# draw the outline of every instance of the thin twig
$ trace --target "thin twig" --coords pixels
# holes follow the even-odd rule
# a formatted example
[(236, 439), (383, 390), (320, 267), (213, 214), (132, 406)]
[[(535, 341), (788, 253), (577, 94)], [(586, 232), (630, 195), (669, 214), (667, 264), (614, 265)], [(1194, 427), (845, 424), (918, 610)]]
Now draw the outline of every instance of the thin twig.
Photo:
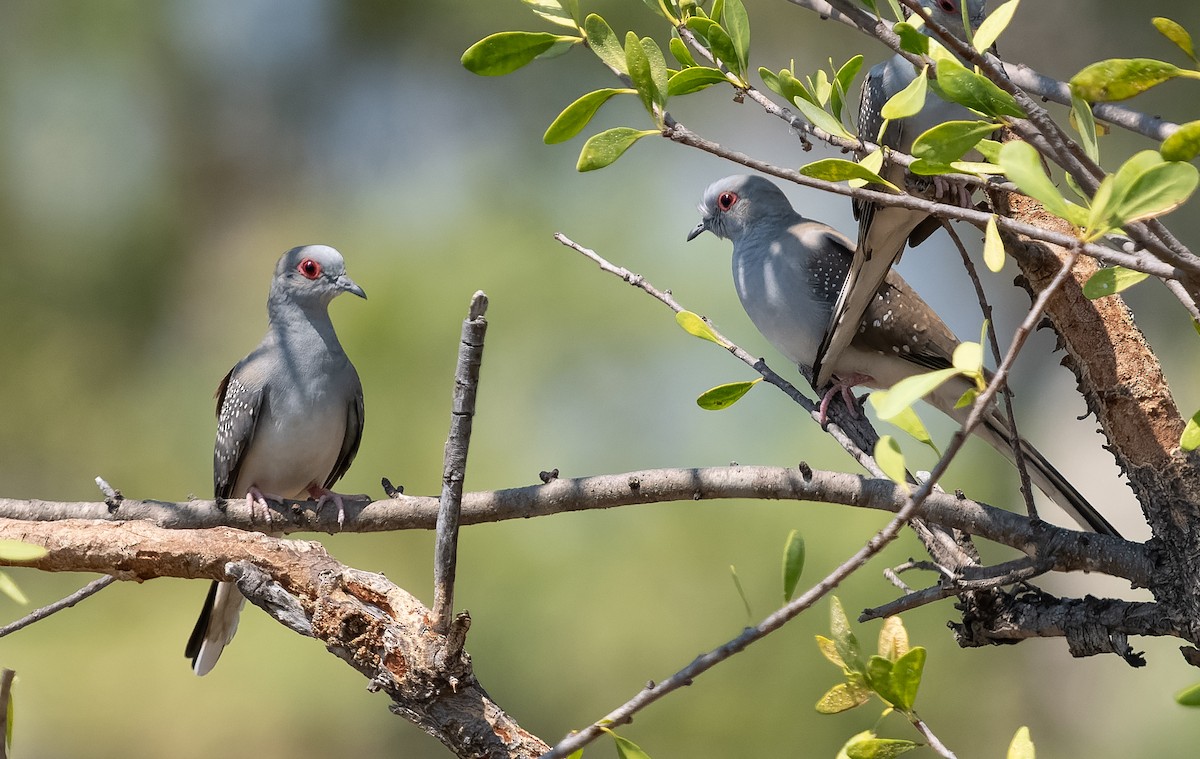
[(4, 637), (64, 609), (72, 607), (81, 601), (93, 595), (114, 582), (116, 578), (110, 575), (105, 575), (92, 581), (77, 591), (66, 597), (46, 606), (42, 607), (19, 619), (0, 628), (0, 638)]
[(443, 636), (448, 632), (453, 614), (457, 548), (463, 486), (487, 323), (485, 316), (488, 304), (487, 295), (478, 290), (472, 298), (467, 319), (463, 323), (454, 387), (450, 430), (444, 453), (443, 484), (437, 519), (434, 580), (433, 629)]
[(0, 672), (0, 723), (5, 728), (0, 735), (0, 759), (7, 759), (8, 754), (7, 737), (10, 733), (12, 728), (8, 721), (9, 709), (9, 704), (11, 697), (11, 689), (15, 675), (15, 671), (4, 667)]
[(926, 740), (930, 749), (945, 759), (957, 759), (956, 755), (948, 747), (947, 748), (928, 726), (926, 722), (919, 717), (916, 712), (911, 710), (905, 714), (917, 730)]
[(864, 610), (857, 619), (861, 623), (900, 614), (943, 599), (970, 591), (980, 591), (1029, 580), (1051, 570), (1045, 564), (1026, 557), (992, 567), (972, 568), (971, 577), (942, 577), (938, 584), (918, 591), (910, 591), (898, 598), (880, 606)]

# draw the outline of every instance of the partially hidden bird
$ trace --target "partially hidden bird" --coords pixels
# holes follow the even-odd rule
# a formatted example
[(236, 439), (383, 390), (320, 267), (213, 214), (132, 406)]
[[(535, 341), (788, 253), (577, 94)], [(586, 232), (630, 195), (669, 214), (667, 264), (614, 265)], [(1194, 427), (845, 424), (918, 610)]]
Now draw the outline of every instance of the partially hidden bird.
[[(832, 376), (831, 360), (851, 342), (862, 314), (889, 271), (907, 246), (919, 245), (939, 226), (938, 220), (919, 211), (854, 199), (851, 205), (859, 225), (858, 244), (842, 291), (834, 308), (834, 326), (820, 348), (813, 367), (819, 384), (823, 386)], [(884, 104), (911, 83), (919, 73), (910, 61), (898, 54), (870, 69), (863, 83), (860, 96), (859, 131), (861, 138), (905, 154), (911, 154), (914, 142), (921, 134), (942, 123), (958, 120), (975, 120), (979, 118), (961, 105), (946, 101), (932, 92), (927, 93), (923, 107), (911, 117), (885, 122), (882, 112)], [(961, 39), (966, 39), (961, 0), (921, 0), (921, 5), (935, 22)], [(906, 168), (889, 161), (881, 172), (882, 177), (898, 187), (906, 187)], [(968, 22), (976, 29), (983, 20), (986, 0), (966, 0)], [(957, 203), (969, 203), (969, 193), (964, 199), (954, 198)], [(945, 191), (934, 179), (938, 189)]]
[[(217, 499), (245, 499), (252, 513), (257, 504), (266, 510), (265, 499), (318, 498), (318, 508), (331, 502), (337, 506), (339, 525), (345, 519), (342, 496), (330, 490), (349, 468), (360, 446), (364, 420), (363, 389), (357, 372), (341, 346), (328, 313), (329, 303), (342, 292), (366, 298), (364, 290), (347, 275), (343, 256), (332, 247), (311, 244), (286, 251), (276, 265), (267, 303), (269, 329), (259, 345), (228, 372), (217, 389), (217, 431), (214, 450), (214, 491)], [(233, 582), (213, 582), (185, 651), (196, 675), (208, 674), (235, 633), (245, 599)]]
[[(832, 325), (834, 307), (856, 249), (851, 239), (824, 223), (803, 217), (774, 183), (758, 175), (735, 175), (716, 181), (706, 189), (699, 210), (703, 219), (688, 234), (689, 241), (706, 231), (733, 242), (732, 269), (736, 292), (751, 321), (776, 349), (797, 365), (811, 369), (818, 349)], [(851, 342), (832, 365), (832, 376), (841, 383), (879, 389), (890, 387), (906, 377), (951, 367), (953, 352), (960, 342), (941, 319), (895, 271), (888, 270), (858, 325)], [(1023, 455), (1033, 483), (1083, 526), (1102, 534), (1118, 534), (1108, 521), (1029, 443), (1022, 440)], [(957, 375), (924, 398), (931, 405), (961, 423), (971, 409), (954, 407), (973, 383)], [(974, 432), (1013, 462), (1012, 428), (994, 405)]]

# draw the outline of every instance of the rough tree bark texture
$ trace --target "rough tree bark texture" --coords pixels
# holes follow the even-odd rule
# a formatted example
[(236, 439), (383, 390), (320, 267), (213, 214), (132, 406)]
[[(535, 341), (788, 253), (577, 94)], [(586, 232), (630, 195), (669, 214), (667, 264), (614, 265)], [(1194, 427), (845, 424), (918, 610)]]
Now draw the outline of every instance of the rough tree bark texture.
[[(1082, 286), (1098, 267), (1094, 260), (1081, 256), (1073, 275), (1050, 301), (1047, 313), (1067, 354), (1064, 363), (1075, 373), (1082, 395), (1109, 442), (1108, 448), (1137, 496), (1152, 531), (1157, 566), (1149, 587), (1156, 599), (1168, 609), (1183, 637), (1195, 644), (1200, 642), (1200, 559), (1195, 550), (1200, 541), (1200, 456), (1182, 452), (1177, 444), (1184, 425), (1156, 357), (1119, 295), (1089, 301), (1082, 293)], [(1024, 285), (1033, 295), (1041, 291), (1060, 266), (1064, 250), (1022, 237), (1004, 235), (1004, 243), (1021, 268)], [(998, 213), (1046, 228), (1070, 231), (1064, 221), (1048, 214), (1037, 202), (1021, 196), (998, 195), (992, 198)]]

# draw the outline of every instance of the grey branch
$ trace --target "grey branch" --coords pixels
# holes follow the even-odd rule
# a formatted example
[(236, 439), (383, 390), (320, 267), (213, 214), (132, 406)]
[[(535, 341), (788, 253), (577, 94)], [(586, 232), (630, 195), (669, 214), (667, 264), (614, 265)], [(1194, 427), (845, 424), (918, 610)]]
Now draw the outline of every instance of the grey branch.
[(434, 630), (441, 635), (447, 635), (453, 614), (454, 589), (458, 537), (463, 487), (487, 324), (485, 317), (488, 304), (487, 295), (478, 290), (472, 298), (467, 319), (463, 323), (455, 377), (450, 429), (444, 452), (443, 481), (436, 528), (433, 621)]
[(4, 637), (64, 609), (73, 607), (81, 601), (93, 595), (114, 582), (116, 578), (108, 574), (92, 581), (79, 590), (60, 600), (38, 609), (22, 618), (0, 628), (0, 638)]

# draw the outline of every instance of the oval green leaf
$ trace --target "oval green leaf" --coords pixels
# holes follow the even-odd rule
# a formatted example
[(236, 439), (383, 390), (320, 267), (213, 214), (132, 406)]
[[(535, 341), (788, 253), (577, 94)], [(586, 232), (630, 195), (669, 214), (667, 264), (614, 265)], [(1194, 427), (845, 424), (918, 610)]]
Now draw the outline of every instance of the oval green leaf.
[(750, 47), (750, 28), (747, 12), (741, 0), (725, 0), (721, 20), (723, 28), (727, 31), (735, 53), (738, 65), (737, 72), (744, 72), (748, 70), (748, 66)]
[(872, 655), (867, 663), (866, 682), (882, 699), (891, 705), (895, 705), (895, 697), (892, 691), (891, 677), (893, 665), (892, 661), (882, 656)]
[(729, 81), (723, 72), (714, 68), (698, 66), (694, 66), (681, 70), (670, 77), (668, 84), (668, 95), (673, 96), (684, 95), (704, 89), (715, 84)]
[(891, 672), (891, 691), (896, 700), (892, 701), (895, 706), (906, 712), (912, 710), (922, 677), (924, 664), (926, 660), (926, 649), (919, 646), (911, 649), (894, 662)]
[(643, 137), (660, 134), (659, 130), (639, 130), (627, 127), (616, 127), (594, 135), (586, 141), (581, 151), (577, 164), (577, 171), (583, 172), (603, 168), (616, 161), (626, 150)]
[(836, 666), (845, 670), (845, 665), (838, 654), (833, 640), (820, 635), (815, 635), (815, 637), (819, 650), (824, 657)]
[(697, 398), (696, 402), (699, 407), (706, 410), (722, 410), (732, 405), (742, 398), (753, 386), (762, 380), (761, 377), (751, 381), (743, 381), (723, 384), (712, 388), (706, 391)]
[[(1200, 411), (1197, 411), (1189, 420), (1185, 427), (1180, 439), (1180, 446), (1183, 451), (1187, 452), (1195, 450), (1200, 446)], [(1196, 705), (1200, 706), (1200, 702)]]
[(862, 164), (842, 159), (831, 158), (819, 160), (804, 166), (798, 170), (800, 174), (814, 178), (835, 182), (854, 180), (863, 180), (868, 183), (883, 185), (899, 193), (899, 188)]
[(889, 434), (880, 437), (875, 446), (874, 455), (877, 464), (887, 477), (907, 490), (908, 486), (906, 478), (906, 465), (904, 456), (897, 442)]
[(894, 662), (910, 650), (908, 635), (900, 616), (889, 616), (884, 621), (879, 634), (878, 645), (878, 652), (880, 656)]
[(861, 673), (865, 672), (859, 653), (860, 649), (858, 642), (852, 631), (849, 621), (838, 597), (832, 595), (830, 611), (830, 630), (836, 651), (847, 671)]
[(959, 369), (949, 368), (915, 375), (904, 379), (897, 383), (888, 390), (884, 400), (876, 405), (876, 412), (881, 419), (889, 421), (904, 409), (909, 407), (952, 377), (959, 374)]
[(949, 164), (960, 159), (983, 139), (991, 135), (1001, 125), (985, 121), (948, 121), (931, 128), (917, 137), (911, 151), (914, 157), (938, 163)]
[(1146, 279), (1149, 275), (1145, 273), (1128, 269), (1119, 265), (1101, 269), (1091, 276), (1082, 289), (1084, 295), (1089, 299), (1095, 299), (1117, 293)]
[(929, 54), (929, 48), (930, 38), (911, 24), (906, 22), (896, 23), (893, 29), (900, 39), (901, 50), (918, 55), (925, 56)]
[(652, 94), (655, 104), (661, 108), (665, 108), (668, 95), (668, 80), (669, 76), (666, 65), (665, 58), (661, 49), (655, 41), (648, 37), (642, 37), (640, 42), (650, 67), (650, 80), (653, 86)]
[(669, 49), (673, 56), (680, 64), (683, 68), (693, 67), (697, 65), (696, 61), (687, 47), (679, 37), (674, 36), (669, 39)]
[(938, 61), (937, 72), (937, 84), (940, 91), (948, 99), (992, 118), (1007, 117), (1024, 118), (1025, 114), (1010, 94), (1002, 90), (987, 78), (963, 67), (958, 61), (952, 58), (943, 58)]
[(1176, 702), (1183, 706), (1196, 707), (1200, 707), (1200, 684), (1197, 684), (1183, 690), (1178, 693), (1175, 697)]
[(1019, 0), (1009, 0), (998, 7), (984, 20), (975, 33), (972, 41), (975, 48), (981, 52), (987, 51), (996, 41), (1000, 35), (1007, 27), (1011, 21), (1019, 3)]
[(562, 111), (547, 129), (543, 137), (544, 144), (556, 144), (567, 141), (577, 135), (590, 121), (601, 106), (614, 95), (627, 93), (634, 94), (636, 90), (608, 88), (590, 92), (579, 98)]
[(803, 537), (798, 530), (794, 529), (789, 533), (785, 542), (782, 565), (783, 597), (785, 604), (791, 600), (803, 571), (805, 560), (805, 543)]
[(1161, 34), (1181, 49), (1193, 61), (1197, 61), (1193, 42), (1191, 36), (1183, 26), (1168, 18), (1162, 17), (1156, 17), (1152, 19), (1152, 23)]
[(43, 558), (49, 554), (49, 550), (42, 546), (15, 540), (3, 539), (0, 542), (0, 560), (15, 562), (31, 561)]
[(925, 67), (908, 85), (887, 100), (883, 105), (880, 112), (883, 118), (889, 120), (901, 119), (915, 115), (923, 108), (928, 88), (927, 67)]
[(558, 0), (521, 0), (534, 13), (548, 22), (561, 26), (573, 29), (577, 28), (577, 23), (571, 12), (573, 8), (576, 12), (578, 8), (577, 2), (572, 2), (572, 9), (568, 9)]
[(1035, 749), (1027, 726), (1021, 726), (1016, 732), (1011, 742), (1006, 755), (1006, 759), (1036, 759)]
[(1182, 70), (1169, 63), (1152, 59), (1137, 58), (1133, 59), (1109, 59), (1089, 65), (1071, 78), (1070, 85), (1073, 93), (1090, 102), (1121, 101), (1135, 96), (1182, 74)]
[(989, 217), (986, 227), (983, 254), (984, 262), (988, 269), (994, 273), (999, 273), (1003, 268), (1006, 258), (1005, 250), (999, 233), (995, 215)]
[(1051, 181), (1043, 169), (1036, 149), (1024, 142), (1015, 141), (1002, 144), (998, 157), (999, 163), (1009, 178), (1026, 194), (1042, 203), (1049, 212), (1063, 218), (1077, 226), (1085, 226), (1087, 219), (1087, 211), (1081, 207), (1066, 200)]
[(466, 69), (478, 75), (487, 76), (497, 76), (510, 73), (528, 64), (560, 43), (577, 44), (583, 40), (578, 37), (539, 32), (510, 31), (493, 34), (474, 44), (462, 55), (461, 62)]
[(963, 374), (974, 375), (980, 373), (982, 369), (983, 355), (983, 349), (981, 344), (976, 342), (963, 342), (956, 347), (952, 356), (952, 366)]
[(865, 688), (851, 683), (839, 683), (826, 692), (817, 703), (815, 707), (817, 712), (823, 714), (835, 714), (850, 710), (867, 702), (870, 698), (871, 692)]
[(834, 84), (831, 101), (831, 109), (836, 118), (841, 119), (843, 106), (847, 99), (847, 95), (851, 90), (852, 82), (864, 63), (864, 58), (861, 54), (853, 57), (839, 68), (834, 78)]
[(29, 605), (28, 599), (12, 579), (8, 573), (0, 571), (0, 593), (6, 596), (19, 605)]
[(717, 337), (708, 323), (701, 316), (686, 310), (676, 312), (675, 318), (678, 325), (691, 335), (713, 342), (726, 348), (727, 344)]
[(647, 753), (632, 741), (618, 735), (610, 730), (607, 730), (613, 739), (619, 759), (650, 759)]
[(896, 739), (870, 738), (849, 744), (845, 748), (848, 759), (894, 759), (922, 745), (911, 741)]
[(624, 48), (626, 65), (629, 77), (637, 90), (639, 97), (647, 111), (652, 114), (657, 99), (656, 90), (652, 75), (650, 61), (640, 40), (634, 32), (630, 31), (627, 35)]
[[(1119, 226), (1163, 215), (1179, 207), (1192, 195), (1200, 181), (1200, 170), (1190, 163), (1176, 162), (1166, 162), (1152, 167), (1140, 173), (1126, 186), (1122, 186), (1122, 176), (1118, 172), (1116, 185), (1113, 190), (1114, 198), (1120, 197), (1112, 211)], [(1156, 151), (1145, 151), (1153, 156), (1160, 156)]]
[(1162, 143), (1160, 150), (1162, 157), (1168, 161), (1192, 161), (1200, 152), (1200, 120), (1188, 122), (1182, 125)]
[(796, 97), (792, 102), (806, 119), (814, 126), (830, 134), (848, 139), (854, 139), (837, 119), (821, 108), (804, 98)]
[(603, 18), (595, 14), (590, 14), (584, 20), (584, 31), (589, 46), (596, 55), (609, 67), (623, 74), (627, 74), (624, 50), (614, 32)]

